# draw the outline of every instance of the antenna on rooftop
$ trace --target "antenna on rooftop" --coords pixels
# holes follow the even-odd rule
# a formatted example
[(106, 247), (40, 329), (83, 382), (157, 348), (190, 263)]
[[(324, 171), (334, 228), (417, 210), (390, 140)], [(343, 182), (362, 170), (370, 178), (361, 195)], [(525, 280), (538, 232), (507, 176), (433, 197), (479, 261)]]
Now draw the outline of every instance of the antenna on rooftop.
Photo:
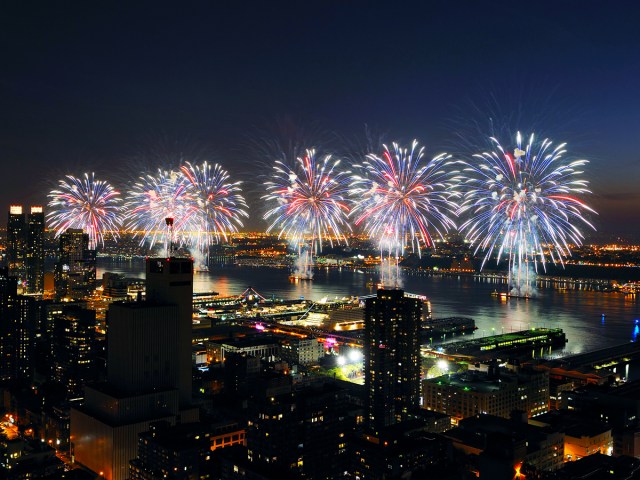
[(173, 237), (174, 231), (173, 227), (174, 219), (170, 217), (166, 217), (165, 221), (167, 228), (167, 258), (171, 258), (173, 255), (174, 239)]

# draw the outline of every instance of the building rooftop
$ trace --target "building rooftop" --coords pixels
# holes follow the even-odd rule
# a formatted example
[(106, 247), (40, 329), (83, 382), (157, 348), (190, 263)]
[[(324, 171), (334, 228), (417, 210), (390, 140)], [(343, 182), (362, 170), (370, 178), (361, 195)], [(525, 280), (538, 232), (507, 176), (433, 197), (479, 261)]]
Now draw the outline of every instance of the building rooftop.
[(257, 336), (245, 337), (221, 340), (212, 342), (223, 345), (230, 346), (237, 348), (245, 348), (264, 345), (274, 345), (278, 344), (278, 340), (275, 336), (267, 335), (259, 335)]
[(548, 436), (557, 433), (553, 428), (532, 425), (516, 418), (508, 419), (486, 414), (480, 414), (460, 421), (459, 426), (447, 431), (442, 434), (446, 437), (477, 449), (484, 450), (487, 446), (487, 439), (491, 436), (498, 435), (518, 441), (526, 442), (527, 450), (531, 452), (535, 451), (539, 448), (539, 444), (548, 438)]
[(604, 478), (619, 479), (626, 478), (624, 479), (638, 478), (640, 475), (640, 460), (629, 456), (613, 457), (600, 453), (596, 453), (582, 458), (576, 461), (566, 463), (558, 473), (556, 478), (561, 479), (599, 479)]
[(495, 392), (509, 388), (514, 384), (515, 380), (514, 376), (506, 375), (501, 374), (499, 378), (494, 378), (490, 377), (485, 373), (470, 371), (458, 374), (445, 375), (425, 380), (425, 382), (441, 385), (445, 385), (465, 391), (473, 391), (481, 393), (490, 393)]
[(578, 413), (566, 410), (554, 410), (535, 417), (529, 421), (537, 425), (546, 425), (558, 431), (564, 432), (565, 434), (575, 438), (596, 436), (611, 430), (610, 426), (602, 422), (588, 418)]

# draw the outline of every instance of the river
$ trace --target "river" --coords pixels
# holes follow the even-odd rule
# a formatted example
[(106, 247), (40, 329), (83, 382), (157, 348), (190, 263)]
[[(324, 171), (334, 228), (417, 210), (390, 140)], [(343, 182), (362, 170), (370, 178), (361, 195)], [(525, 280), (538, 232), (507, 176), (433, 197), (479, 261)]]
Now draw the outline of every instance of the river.
[[(640, 333), (640, 302), (637, 296), (589, 291), (541, 289), (536, 299), (502, 299), (490, 295), (494, 290), (505, 291), (507, 286), (495, 283), (488, 279), (481, 280), (466, 276), (446, 277), (407, 272), (403, 275), (403, 288), (409, 292), (426, 295), (431, 302), (434, 317), (466, 316), (474, 318), (478, 329), (474, 335), (488, 335), (534, 327), (547, 327), (562, 328), (567, 335), (568, 343), (563, 353), (578, 353), (634, 341)], [(267, 267), (227, 266), (213, 267), (210, 272), (197, 272), (194, 277), (194, 292), (215, 291), (224, 296), (242, 293), (250, 285), (264, 296), (291, 299), (304, 297), (312, 300), (375, 293), (365, 285), (372, 279), (372, 274), (337, 268), (317, 270), (313, 281), (289, 282), (287, 270)], [(138, 278), (144, 278), (144, 259), (118, 260), (99, 258), (97, 275), (100, 280), (104, 271), (115, 272)]]

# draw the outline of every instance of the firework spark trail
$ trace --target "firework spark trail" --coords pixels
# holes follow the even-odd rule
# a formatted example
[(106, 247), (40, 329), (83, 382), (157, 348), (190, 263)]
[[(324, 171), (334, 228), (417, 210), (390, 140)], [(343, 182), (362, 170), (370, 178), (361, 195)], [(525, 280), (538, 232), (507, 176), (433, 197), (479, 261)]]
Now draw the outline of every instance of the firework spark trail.
[(474, 161), (467, 164), (465, 170), (467, 190), (459, 213), (471, 215), (461, 226), (461, 230), (476, 247), (476, 252), (482, 249), (486, 251), (482, 266), (495, 253), (498, 264), (503, 256), (508, 254), (510, 286), (514, 288), (516, 294), (530, 294), (532, 282), (528, 280), (523, 288), (520, 272), (529, 272), (529, 263), (533, 264), (534, 272), (538, 272), (538, 263), (544, 269), (547, 261), (563, 264), (565, 258), (571, 254), (570, 244), (580, 245), (584, 237), (576, 223), (594, 228), (584, 216), (584, 212), (596, 213), (578, 197), (591, 192), (587, 189), (588, 181), (581, 179), (582, 169), (588, 162), (584, 160), (565, 161), (563, 156), (566, 152), (564, 143), (554, 147), (548, 139), (536, 143), (533, 134), (523, 148), (522, 137), (518, 131), (514, 153), (506, 151), (496, 138), (491, 138), (495, 150), (474, 155)]
[(267, 211), (263, 218), (271, 221), (267, 231), (278, 230), (280, 237), (286, 237), (294, 246), (304, 243), (307, 236), (311, 236), (311, 249), (314, 253), (322, 250), (324, 242), (333, 245), (334, 239), (346, 241), (345, 231), (351, 231), (347, 219), (349, 208), (347, 201), (350, 172), (338, 171), (340, 162), (327, 155), (318, 161), (314, 150), (307, 150), (306, 155), (296, 161), (292, 168), (281, 161), (275, 161), (273, 179), (266, 183), (267, 194), (261, 197), (274, 206)]
[(117, 239), (122, 209), (120, 195), (108, 182), (95, 179), (94, 173), (85, 173), (81, 179), (68, 174), (65, 180), (60, 180), (58, 189), (52, 191), (48, 194), (49, 200), (48, 206), (50, 210), (47, 216), (50, 228), (55, 229), (57, 237), (69, 228), (82, 229), (89, 235), (89, 248), (94, 249), (100, 244), (104, 244), (104, 238), (107, 233), (111, 233)]
[(458, 207), (454, 201), (458, 194), (453, 187), (457, 172), (449, 167), (454, 164), (450, 155), (440, 154), (428, 162), (424, 162), (424, 147), (419, 147), (418, 142), (414, 140), (410, 150), (402, 148), (394, 142), (390, 150), (385, 144), (382, 156), (369, 154), (364, 162), (357, 167), (363, 171), (362, 175), (354, 175), (350, 192), (354, 201), (352, 212), (356, 225), (362, 225), (370, 237), (378, 242), (381, 248), (398, 257), (402, 254), (407, 240), (420, 256), (420, 243), (431, 247), (433, 243), (432, 234), (442, 238), (450, 228), (456, 228), (452, 218)]
[(239, 231), (237, 227), (242, 227), (242, 217), (248, 217), (247, 206), (244, 198), (241, 194), (240, 182), (229, 182), (229, 173), (217, 164), (212, 165), (205, 161), (200, 165), (194, 165), (188, 162), (181, 166), (181, 171), (186, 180), (186, 202), (191, 205), (191, 209), (194, 213), (194, 221), (197, 225), (196, 230), (192, 233), (193, 241), (201, 253), (207, 258), (209, 247), (214, 239), (218, 243), (222, 237), (227, 241), (227, 234)]
[(166, 218), (174, 218), (174, 233), (178, 243), (186, 243), (190, 232), (196, 231), (199, 226), (197, 208), (190, 199), (186, 179), (180, 172), (159, 169), (156, 175), (147, 174), (140, 177), (129, 190), (125, 204), (125, 228), (136, 235), (141, 235), (141, 244), (148, 242), (151, 249), (158, 240), (162, 240), (166, 248), (171, 239), (167, 238)]

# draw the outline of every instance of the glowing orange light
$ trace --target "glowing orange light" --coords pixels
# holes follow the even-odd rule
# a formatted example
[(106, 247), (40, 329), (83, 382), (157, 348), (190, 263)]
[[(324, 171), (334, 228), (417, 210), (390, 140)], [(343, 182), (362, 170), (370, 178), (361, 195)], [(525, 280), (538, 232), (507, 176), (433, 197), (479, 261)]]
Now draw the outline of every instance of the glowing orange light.
[(518, 479), (518, 480), (526, 478), (525, 477), (525, 475), (521, 473), (522, 463), (518, 463), (514, 468), (515, 468), (515, 474), (514, 479)]

